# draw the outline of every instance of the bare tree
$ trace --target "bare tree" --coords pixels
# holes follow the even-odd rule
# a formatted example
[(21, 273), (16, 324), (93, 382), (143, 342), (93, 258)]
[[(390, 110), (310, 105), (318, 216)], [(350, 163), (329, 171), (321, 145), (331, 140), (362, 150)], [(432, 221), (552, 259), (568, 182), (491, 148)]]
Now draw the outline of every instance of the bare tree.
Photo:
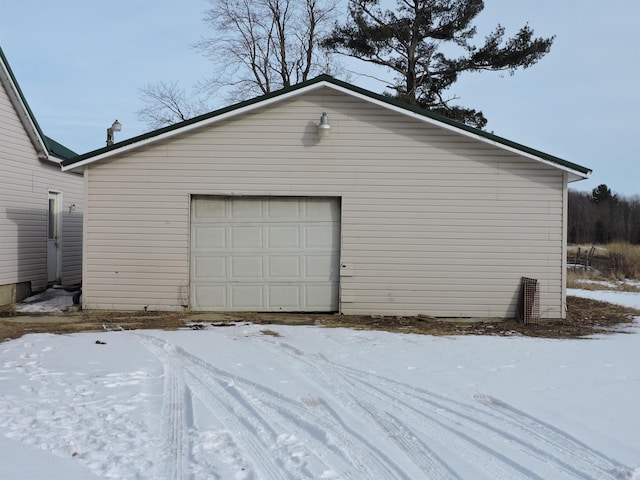
[(140, 97), (145, 106), (137, 112), (138, 119), (145, 122), (152, 129), (181, 122), (211, 109), (205, 100), (222, 89), (228, 101), (239, 101), (298, 83), (321, 73), (331, 73), (332, 64), (328, 51), (319, 47), (319, 42), (330, 30), (336, 9), (336, 0), (209, 0), (211, 8), (205, 12), (204, 21), (216, 32), (214, 37), (201, 40), (193, 46), (213, 62), (216, 75), (197, 83), (193, 95), (189, 95), (176, 83), (159, 82), (147, 85), (140, 90)]
[(331, 72), (331, 61), (326, 51), (318, 47), (320, 39), (327, 34), (333, 21), (336, 5), (333, 0), (210, 0), (211, 8), (205, 12), (204, 20), (216, 33), (215, 37), (204, 39), (193, 45), (216, 65), (216, 76), (201, 82), (200, 86), (204, 91), (214, 92), (222, 88), (228, 88), (228, 97), (232, 100), (244, 99), (298, 83), (318, 74)]
[(148, 84), (140, 90), (140, 99), (144, 102), (145, 106), (136, 112), (138, 119), (145, 122), (150, 128), (154, 129), (173, 124), (192, 118), (209, 110), (208, 106), (203, 100), (188, 96), (185, 91), (178, 86), (178, 82), (168, 83), (162, 81), (154, 84)]

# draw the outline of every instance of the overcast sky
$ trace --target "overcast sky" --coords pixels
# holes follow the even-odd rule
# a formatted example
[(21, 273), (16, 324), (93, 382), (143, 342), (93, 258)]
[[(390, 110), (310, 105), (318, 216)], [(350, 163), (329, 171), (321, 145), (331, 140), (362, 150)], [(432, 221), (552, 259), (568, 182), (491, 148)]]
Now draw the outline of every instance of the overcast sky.
[[(640, 154), (636, 146), (640, 132), (637, 114), (640, 109), (640, 41), (637, 36), (640, 8), (640, 0), (485, 0), (486, 9), (477, 18), (481, 37), (501, 22), (511, 35), (528, 22), (538, 36), (557, 35), (550, 54), (534, 67), (511, 76), (488, 72), (463, 76), (452, 90), (461, 105), (482, 110), (489, 121), (487, 131), (592, 169), (591, 179), (570, 185), (573, 189), (589, 191), (603, 182), (616, 192), (628, 196), (640, 194)], [(88, 0), (0, 0), (0, 43), (27, 100), (44, 133), (81, 154), (105, 146), (106, 130), (116, 118), (124, 125), (116, 141), (141, 134), (149, 129), (137, 120), (135, 112), (142, 107), (138, 90), (149, 82), (178, 81), (186, 88), (212, 74), (210, 63), (189, 45), (214, 33), (201, 22), (208, 0), (114, 0), (103, 2)], [(364, 76), (350, 75), (349, 82), (380, 94), (385, 86)], [(367, 64), (350, 64), (352, 72), (370, 72)], [(221, 99), (214, 107), (225, 106)]]

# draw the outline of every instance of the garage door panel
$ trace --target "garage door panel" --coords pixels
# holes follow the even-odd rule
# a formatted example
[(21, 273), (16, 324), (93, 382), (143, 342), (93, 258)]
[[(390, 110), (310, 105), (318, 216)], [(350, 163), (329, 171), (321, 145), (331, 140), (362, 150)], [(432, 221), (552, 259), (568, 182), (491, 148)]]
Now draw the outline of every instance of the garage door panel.
[(194, 302), (197, 304), (203, 304), (210, 305), (211, 310), (228, 310), (227, 299), (227, 287), (223, 285), (197, 285), (192, 287), (192, 294), (194, 297)]
[(300, 264), (301, 264), (299, 255), (291, 255), (289, 256), (270, 256), (268, 259), (268, 266), (267, 279), (272, 280), (290, 280), (294, 281), (299, 279), (301, 277)]
[(204, 226), (197, 226), (193, 228), (194, 239), (193, 240), (193, 244), (196, 249), (222, 249), (226, 247), (226, 228), (223, 226), (213, 226), (208, 225)]
[(317, 285), (305, 285), (305, 296), (306, 306), (311, 310), (317, 309), (319, 311), (325, 304), (327, 298), (333, 298), (335, 303), (332, 304), (332, 310), (337, 310), (338, 288), (337, 284), (321, 284)]
[(224, 202), (192, 202), (192, 212), (191, 214), (193, 219), (214, 219), (218, 220), (226, 218), (226, 206)]
[(261, 226), (234, 226), (230, 228), (230, 248), (234, 250), (239, 249), (263, 249), (263, 230)]
[(268, 291), (269, 305), (272, 310), (294, 310), (302, 304), (301, 291), (301, 285), (290, 285), (285, 284), (281, 285), (268, 285)]
[(274, 249), (288, 249), (292, 248), (297, 249), (300, 247), (300, 226), (296, 225), (269, 225), (265, 227), (267, 231), (267, 248)]
[(236, 198), (228, 204), (230, 208), (231, 213), (230, 217), (235, 220), (241, 220), (245, 221), (247, 220), (262, 221), (263, 217), (263, 203), (254, 199), (240, 199)]
[(194, 196), (192, 201), (191, 250), (191, 307), (195, 310), (277, 311), (336, 311), (338, 307), (340, 225), (340, 203), (338, 198), (272, 197), (214, 197)]
[(227, 258), (224, 256), (204, 256), (198, 258), (198, 261), (192, 261), (192, 275), (194, 280), (225, 280), (227, 277)]
[(305, 279), (316, 281), (320, 280), (329, 281), (338, 281), (338, 269), (333, 266), (336, 260), (335, 256), (327, 255), (314, 255), (312, 256), (305, 256), (304, 260), (305, 270)]
[(263, 280), (263, 260), (262, 256), (232, 256), (230, 260), (231, 269), (230, 276), (231, 281), (250, 280), (259, 282)]
[(300, 218), (300, 213), (301, 207), (299, 202), (293, 202), (289, 199), (271, 199), (267, 205), (267, 219), (276, 221), (284, 219), (288, 221), (296, 220)]
[(239, 285), (233, 284), (229, 286), (230, 292), (230, 310), (261, 310), (265, 304), (263, 294), (263, 287), (262, 283), (258, 283), (254, 284), (247, 284)]
[(332, 223), (318, 225), (304, 226), (304, 247), (308, 249), (321, 249), (330, 251), (337, 244), (337, 240)]

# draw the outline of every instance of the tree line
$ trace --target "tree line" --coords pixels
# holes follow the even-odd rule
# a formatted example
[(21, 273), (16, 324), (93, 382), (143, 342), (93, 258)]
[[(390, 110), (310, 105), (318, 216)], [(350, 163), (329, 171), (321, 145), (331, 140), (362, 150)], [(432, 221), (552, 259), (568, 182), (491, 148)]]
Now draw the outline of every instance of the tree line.
[(614, 194), (607, 185), (601, 184), (590, 192), (582, 192), (569, 190), (568, 197), (568, 242), (579, 244), (603, 244), (616, 241), (628, 242), (632, 244), (640, 244), (640, 196), (626, 197)]

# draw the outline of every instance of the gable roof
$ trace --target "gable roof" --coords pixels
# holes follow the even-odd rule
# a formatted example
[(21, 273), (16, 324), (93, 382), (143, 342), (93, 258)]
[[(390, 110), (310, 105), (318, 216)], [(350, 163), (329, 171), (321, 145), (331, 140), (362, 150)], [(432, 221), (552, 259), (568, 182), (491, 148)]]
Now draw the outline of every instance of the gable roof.
[(327, 87), (401, 113), (424, 122), (442, 127), (527, 157), (553, 166), (569, 173), (569, 181), (585, 179), (591, 174), (590, 169), (517, 143), (473, 127), (458, 122), (443, 116), (383, 95), (378, 94), (336, 79), (328, 75), (321, 75), (313, 79), (295, 85), (201, 115), (185, 121), (155, 130), (63, 161), (62, 170), (76, 169), (111, 156), (144, 146), (198, 128), (215, 123), (269, 104), (289, 98), (323, 87)]
[[(12, 71), (1, 47), (0, 48), (0, 84), (3, 85), (24, 127), (26, 132), (35, 148), (40, 159), (60, 163), (60, 159), (70, 159), (77, 156), (76, 153), (52, 139), (44, 135), (29, 106)], [(50, 156), (58, 157), (52, 159)]]

